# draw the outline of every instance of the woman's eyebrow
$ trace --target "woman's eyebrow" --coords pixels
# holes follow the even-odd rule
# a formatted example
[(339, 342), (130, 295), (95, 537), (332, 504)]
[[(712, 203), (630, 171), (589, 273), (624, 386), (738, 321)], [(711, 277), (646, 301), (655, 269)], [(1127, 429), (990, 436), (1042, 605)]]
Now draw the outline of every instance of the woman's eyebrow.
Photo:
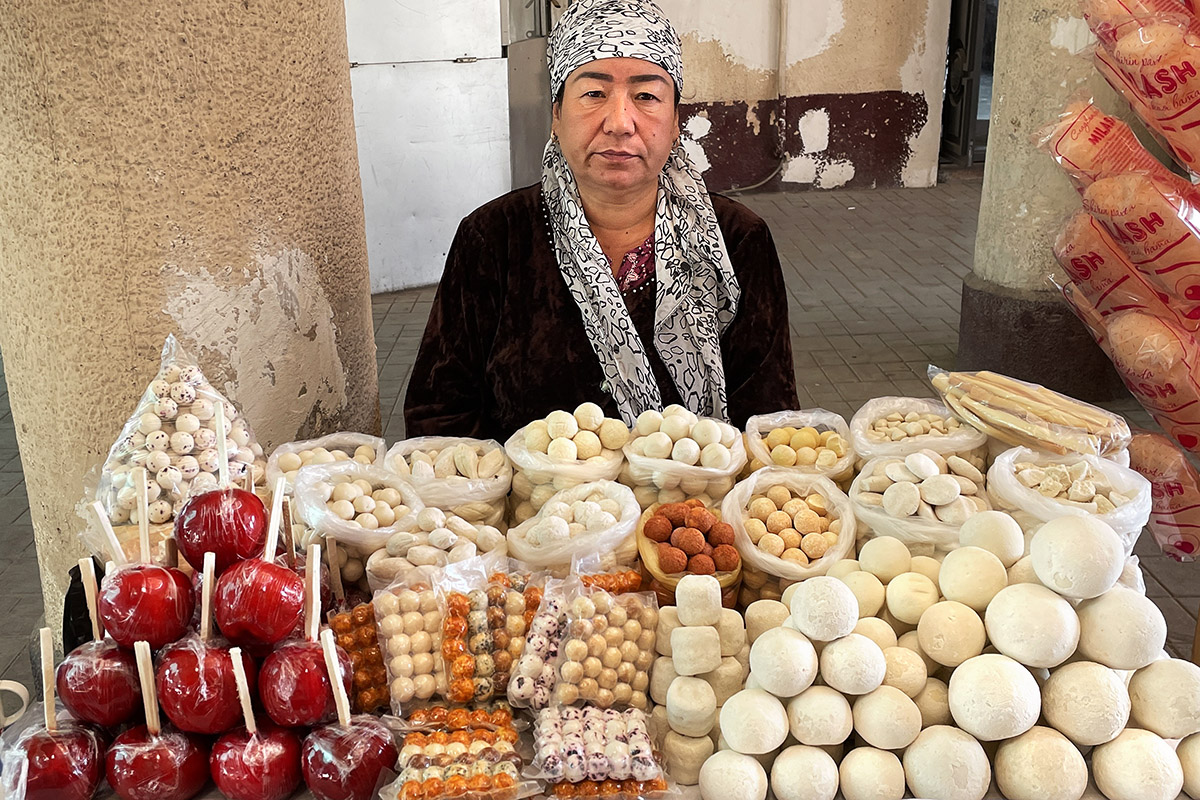
[[(591, 79), (603, 82), (612, 83), (614, 79), (612, 75), (607, 73), (591, 71), (586, 71), (577, 74), (570, 80), (573, 82), (586, 79)], [(629, 83), (646, 83), (657, 82), (666, 84), (667, 80), (662, 76), (654, 74), (646, 74), (642, 75), (634, 75), (629, 78)]]

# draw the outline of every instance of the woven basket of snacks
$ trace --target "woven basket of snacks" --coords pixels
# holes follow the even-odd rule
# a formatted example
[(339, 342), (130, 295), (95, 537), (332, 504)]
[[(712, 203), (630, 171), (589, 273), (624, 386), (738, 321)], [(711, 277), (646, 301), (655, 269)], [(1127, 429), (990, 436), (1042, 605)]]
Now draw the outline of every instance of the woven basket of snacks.
[(707, 509), (700, 501), (690, 500), (681, 503), (653, 504), (644, 511), (639, 521), (636, 534), (638, 549), (644, 571), (650, 579), (649, 587), (658, 594), (660, 605), (674, 605), (674, 591), (680, 580), (688, 574), (710, 574), (717, 578), (722, 590), (723, 605), (734, 608), (742, 573), (741, 557), (734, 545), (734, 533), (732, 527), (721, 521), (719, 510)]

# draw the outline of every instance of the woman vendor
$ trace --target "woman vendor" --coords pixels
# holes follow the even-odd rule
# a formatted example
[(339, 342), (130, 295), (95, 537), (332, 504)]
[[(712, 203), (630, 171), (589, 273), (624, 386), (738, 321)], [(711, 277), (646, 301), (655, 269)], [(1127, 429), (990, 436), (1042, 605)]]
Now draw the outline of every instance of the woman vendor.
[(553, 104), (552, 135), (544, 150), (542, 182), (496, 199), (467, 216), (457, 229), (404, 401), (407, 434), (505, 438), (528, 421), (590, 400), (631, 424), (640, 412), (678, 402), (696, 413), (743, 425), (749, 415), (797, 407), (784, 282), (773, 240), (765, 222), (741, 204), (709, 192), (680, 142), (678, 105), (683, 84), (680, 38), (658, 6), (648, 0), (579, 0), (568, 7), (549, 38), (548, 57)]

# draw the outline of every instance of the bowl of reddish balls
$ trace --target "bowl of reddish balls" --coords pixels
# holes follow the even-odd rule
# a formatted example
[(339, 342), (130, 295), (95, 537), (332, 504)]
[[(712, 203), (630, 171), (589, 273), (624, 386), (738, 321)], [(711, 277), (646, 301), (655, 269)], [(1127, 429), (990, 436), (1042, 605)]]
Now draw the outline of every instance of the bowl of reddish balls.
[(656, 592), (660, 606), (675, 604), (674, 591), (680, 579), (689, 574), (704, 574), (716, 577), (722, 589), (723, 605), (734, 608), (742, 573), (742, 560), (736, 547), (733, 527), (721, 520), (719, 510), (707, 508), (700, 499), (690, 499), (682, 502), (652, 505), (643, 512), (637, 528), (637, 543), (643, 566), (650, 579), (649, 588)]

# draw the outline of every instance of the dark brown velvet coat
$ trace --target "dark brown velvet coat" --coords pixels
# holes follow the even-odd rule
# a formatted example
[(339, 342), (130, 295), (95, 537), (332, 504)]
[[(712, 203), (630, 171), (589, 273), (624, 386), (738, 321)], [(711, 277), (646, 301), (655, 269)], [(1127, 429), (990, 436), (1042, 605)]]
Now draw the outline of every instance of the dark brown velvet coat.
[[(614, 400), (601, 388), (603, 373), (586, 334), (581, 317), (556, 264), (540, 190), (538, 184), (503, 195), (464, 218), (456, 233), (408, 386), (405, 415), (408, 436), (439, 435), (505, 439), (519, 427), (556, 409), (570, 410), (586, 400), (598, 403), (608, 416), (619, 417)], [(729, 411), (733, 423), (741, 428), (749, 415), (798, 407), (787, 317), (788, 305), (778, 256), (767, 224), (746, 207), (714, 193), (712, 201), (742, 293), (737, 315), (722, 339)], [(656, 282), (652, 279), (624, 297), (657, 377), (664, 405), (681, 402), (677, 391), (652, 345)]]

